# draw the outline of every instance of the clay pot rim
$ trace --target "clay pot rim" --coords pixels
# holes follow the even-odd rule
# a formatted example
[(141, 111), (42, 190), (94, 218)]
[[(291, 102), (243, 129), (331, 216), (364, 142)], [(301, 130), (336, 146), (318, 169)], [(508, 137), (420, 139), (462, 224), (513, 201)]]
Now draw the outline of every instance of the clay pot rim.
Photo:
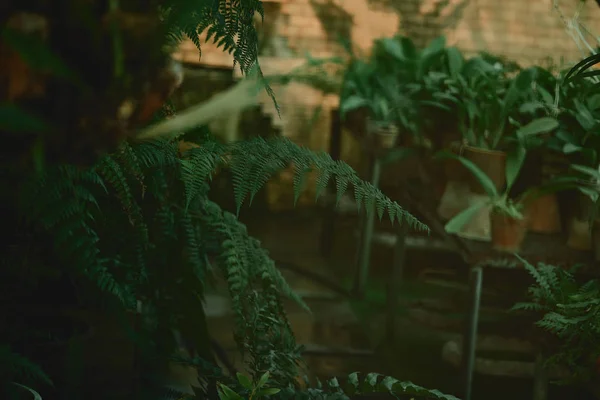
[(467, 150), (475, 153), (486, 154), (494, 156), (494, 155), (499, 157), (506, 158), (507, 156), (507, 152), (499, 150), (492, 150), (469, 145), (463, 143), (460, 147), (461, 154), (464, 150)]
[(501, 217), (505, 219), (526, 223), (528, 219), (528, 214), (524, 211), (527, 211), (524, 209), (520, 210), (522, 213), (522, 218), (517, 218), (505, 212), (498, 210), (501, 210), (501, 208), (496, 207), (492, 205), (492, 207), (490, 207), (490, 218), (497, 217)]

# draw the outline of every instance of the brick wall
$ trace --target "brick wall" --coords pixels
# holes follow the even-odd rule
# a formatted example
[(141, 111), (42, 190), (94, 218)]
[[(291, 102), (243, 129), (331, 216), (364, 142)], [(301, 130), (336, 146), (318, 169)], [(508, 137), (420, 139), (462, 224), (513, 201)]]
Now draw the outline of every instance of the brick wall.
[[(265, 72), (285, 72), (300, 64), (306, 52), (318, 57), (344, 54), (337, 37), (350, 38), (357, 47), (367, 51), (374, 39), (400, 32), (411, 37), (419, 46), (440, 35), (446, 35), (449, 44), (455, 45), (470, 54), (482, 50), (509, 57), (523, 64), (546, 63), (549, 57), (556, 63), (570, 63), (581, 58), (582, 53), (567, 32), (559, 14), (553, 7), (553, 0), (280, 0), (265, 2), (265, 22), (261, 29), (264, 33), (261, 62)], [(283, 134), (302, 144), (315, 149), (326, 149), (329, 137), (330, 111), (337, 104), (337, 99), (299, 84), (295, 84), (284, 88), (275, 88), (277, 97), (283, 111), (279, 124)], [(187, 62), (216, 66), (232, 66), (232, 59), (210, 44), (204, 45), (201, 59), (190, 41), (183, 44), (179, 56)], [(591, 0), (582, 10), (580, 21), (587, 23), (591, 32), (600, 34), (600, 8)], [(344, 158), (357, 167), (361, 159), (360, 154), (346, 134), (342, 153)], [(566, 17), (573, 17), (579, 0), (559, 0), (559, 6)], [(270, 100), (265, 97), (263, 103), (267, 112), (275, 113)]]

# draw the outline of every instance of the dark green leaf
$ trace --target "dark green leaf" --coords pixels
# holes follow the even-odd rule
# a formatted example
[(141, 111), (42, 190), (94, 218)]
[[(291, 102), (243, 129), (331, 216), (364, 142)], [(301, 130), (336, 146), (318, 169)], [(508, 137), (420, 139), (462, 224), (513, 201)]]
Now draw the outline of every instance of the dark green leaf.
[(555, 129), (559, 126), (559, 122), (555, 118), (549, 117), (543, 117), (532, 121), (526, 125), (522, 127), (517, 130), (517, 136), (521, 139), (527, 136), (532, 135), (540, 134), (549, 132)]
[(264, 388), (266, 389), (262, 389), (259, 391), (257, 393), (258, 396), (267, 396), (274, 395), (280, 392), (280, 389), (276, 388)]
[(453, 234), (459, 233), (466, 224), (469, 223), (480, 209), (489, 203), (482, 200), (462, 211), (451, 219), (445, 226), (446, 232)]
[(346, 113), (350, 111), (355, 110), (364, 106), (368, 105), (368, 101), (364, 98), (354, 95), (346, 98), (341, 101), (340, 108), (340, 113), (342, 117), (346, 115)]
[(506, 178), (507, 184), (506, 193), (509, 193), (520, 172), (525, 160), (526, 156), (526, 149), (522, 146), (517, 146), (517, 148), (507, 154), (506, 167)]
[(220, 400), (244, 400), (243, 397), (238, 394), (228, 387), (222, 384), (218, 385), (219, 390), (218, 395), (219, 393)]
[(493, 182), (479, 167), (469, 160), (463, 157), (458, 156), (450, 152), (446, 151), (442, 151), (437, 154), (435, 158), (449, 158), (457, 160), (461, 162), (477, 179), (486, 193), (490, 198), (498, 197), (498, 193), (495, 185)]
[(239, 383), (245, 388), (252, 391), (253, 387), (252, 383), (249, 377), (238, 372), (236, 375)]
[(269, 370), (268, 372), (267, 370), (260, 378), (256, 385), (257, 390), (259, 388), (260, 388), (265, 385), (269, 378), (270, 374)]
[(448, 59), (448, 63), (449, 71), (451, 76), (456, 77), (462, 70), (464, 62), (461, 52), (455, 47), (449, 47), (446, 52)]

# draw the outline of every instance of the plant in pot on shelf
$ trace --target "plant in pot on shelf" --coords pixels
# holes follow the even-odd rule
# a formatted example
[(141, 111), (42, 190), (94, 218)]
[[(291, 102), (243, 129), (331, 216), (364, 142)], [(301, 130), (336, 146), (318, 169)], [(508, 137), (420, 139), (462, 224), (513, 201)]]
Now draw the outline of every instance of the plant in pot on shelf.
[[(485, 172), (498, 191), (507, 183), (505, 174), (507, 154), (506, 150), (510, 147), (510, 138), (519, 127), (514, 125), (511, 117), (518, 109), (520, 104), (531, 96), (532, 86), (538, 73), (535, 68), (524, 69), (513, 80), (507, 80), (501, 68), (492, 65), (480, 58), (473, 58), (466, 63), (461, 74), (452, 80), (449, 92), (436, 94), (437, 101), (454, 106), (457, 112), (458, 125), (463, 137), (460, 153)], [(485, 192), (478, 181), (472, 177), (469, 182), (472, 192), (479, 193)]]
[(347, 114), (354, 111), (364, 110), (367, 112), (366, 133), (369, 148), (377, 150), (386, 150), (394, 147), (400, 133), (399, 124), (407, 130), (412, 130), (411, 121), (404, 112), (409, 111), (410, 101), (401, 94), (399, 85), (393, 76), (382, 74), (376, 63), (369, 63), (359, 60), (354, 60), (350, 65), (346, 74), (340, 98), (340, 115), (343, 121)]
[[(580, 193), (588, 200), (586, 204), (590, 206), (587, 211), (587, 230), (589, 234), (589, 247), (591, 247), (594, 253), (594, 257), (596, 261), (600, 261), (600, 218), (598, 218), (598, 209), (600, 206), (600, 165), (595, 168), (591, 168), (585, 165), (573, 165), (570, 167), (581, 174), (571, 179), (571, 180)], [(583, 175), (583, 179), (579, 178)], [(570, 238), (572, 243), (573, 238)]]
[(599, 56), (592, 56), (578, 64), (566, 73), (560, 83), (559, 92), (561, 96), (558, 103), (559, 111), (560, 126), (556, 134), (549, 142), (548, 146), (550, 150), (562, 155), (564, 159), (562, 168), (566, 170), (569, 165), (577, 165), (576, 170), (585, 175), (580, 175), (577, 187), (579, 190), (566, 194), (569, 206), (568, 213), (568, 246), (580, 250), (589, 250), (592, 246), (592, 240), (589, 222), (594, 209), (593, 203), (589, 194), (584, 192), (588, 188), (596, 187), (595, 177), (583, 171), (594, 171), (600, 163), (598, 151), (600, 147), (600, 93), (596, 82), (591, 77), (598, 76), (598, 71), (586, 72), (588, 68), (595, 63)]
[(442, 148), (435, 145), (431, 142), (442, 142), (444, 137), (453, 132), (448, 132), (446, 109), (433, 108), (428, 105), (432, 92), (441, 90), (441, 83), (447, 78), (451, 71), (459, 72), (464, 61), (460, 51), (453, 47), (446, 47), (446, 41), (444, 36), (433, 39), (425, 48), (417, 48), (411, 38), (400, 36), (375, 40), (372, 58), (381, 66), (385, 76), (393, 76), (396, 81), (401, 83), (400, 93), (411, 100), (413, 106), (408, 111), (405, 106), (401, 116), (401, 123), (412, 135), (413, 146), (429, 148), (433, 147)]
[(527, 226), (522, 203), (517, 200), (508, 197), (508, 192), (517, 176), (518, 172), (509, 175), (508, 170), (513, 171), (521, 168), (520, 166), (514, 165), (510, 161), (506, 163), (507, 174), (510, 178), (505, 192), (498, 191), (492, 179), (476, 165), (466, 158), (447, 152), (439, 155), (458, 160), (471, 172), (480, 183), (488, 196), (487, 200), (478, 201), (456, 215), (446, 224), (445, 229), (448, 233), (460, 234), (464, 226), (468, 224), (485, 207), (491, 207), (489, 212), (491, 236), (493, 247), (498, 250), (513, 252), (518, 251), (525, 237)]
[[(527, 231), (527, 218), (526, 207), (529, 202), (540, 196), (562, 189), (564, 185), (563, 181), (552, 182), (545, 185), (529, 188), (517, 197), (513, 197), (511, 192), (524, 164), (527, 152), (523, 145), (517, 145), (507, 156), (507, 160), (505, 165), (506, 185), (503, 189), (497, 189), (495, 182), (480, 168), (467, 158), (445, 151), (439, 153), (437, 158), (452, 158), (460, 161), (484, 189), (487, 199), (476, 202), (455, 216), (446, 224), (445, 228), (448, 233), (461, 233), (463, 227), (471, 221), (485, 207), (490, 207), (490, 228), (493, 247), (497, 250), (511, 252), (515, 252), (519, 250)], [(549, 117), (542, 122), (534, 121), (518, 130), (517, 135), (521, 143), (525, 143), (525, 137), (546, 132), (552, 125), (550, 121), (557, 122)]]

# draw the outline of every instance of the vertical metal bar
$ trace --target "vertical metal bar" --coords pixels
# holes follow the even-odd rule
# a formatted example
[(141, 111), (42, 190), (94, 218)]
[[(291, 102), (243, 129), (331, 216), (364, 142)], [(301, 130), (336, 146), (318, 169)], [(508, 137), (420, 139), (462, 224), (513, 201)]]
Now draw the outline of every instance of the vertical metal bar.
[[(366, 211), (364, 226), (364, 230), (361, 235), (359, 249), (357, 269), (357, 274), (353, 290), (355, 295), (361, 298), (364, 294), (366, 283), (368, 277), (371, 251), (376, 211), (375, 210), (375, 204)], [(371, 183), (376, 189), (379, 185), (380, 176), (381, 170), (381, 160), (375, 157), (372, 170)]]
[(475, 364), (478, 324), (483, 275), (483, 271), (482, 267), (478, 266), (471, 269), (470, 274), (470, 307), (467, 328), (463, 342), (462, 357), (462, 365), (464, 388), (463, 400), (471, 400), (474, 368)]
[(398, 301), (398, 297), (403, 276), (405, 262), (406, 244), (405, 240), (408, 230), (408, 224), (403, 222), (396, 222), (396, 241), (394, 251), (394, 255), (390, 280), (388, 285), (387, 302), (387, 309), (386, 328), (388, 341), (392, 341), (395, 336), (395, 326)]
[(536, 356), (534, 373), (533, 400), (547, 400), (548, 396), (548, 374), (544, 364), (546, 360), (543, 353), (540, 348)]
[[(333, 248), (335, 229), (335, 225), (337, 218), (337, 213), (333, 204), (328, 204), (323, 216), (321, 229), (320, 242), (320, 253), (326, 257), (330, 255)], [(331, 111), (331, 118), (329, 148), (329, 153), (333, 160), (339, 160), (341, 155), (341, 124), (339, 110), (335, 109)]]

